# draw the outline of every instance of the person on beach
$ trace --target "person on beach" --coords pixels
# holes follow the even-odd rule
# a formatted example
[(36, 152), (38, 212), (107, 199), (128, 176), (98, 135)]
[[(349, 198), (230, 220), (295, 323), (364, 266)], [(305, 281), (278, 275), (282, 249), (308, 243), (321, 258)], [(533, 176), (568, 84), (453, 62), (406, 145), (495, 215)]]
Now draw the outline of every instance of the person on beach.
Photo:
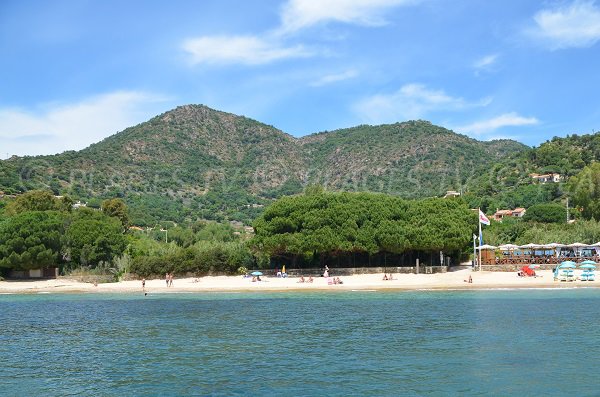
[(299, 283), (305, 283), (305, 280), (303, 276), (301, 276), (298, 282)]
[(383, 280), (386, 281), (388, 280), (387, 274), (385, 273), (384, 272)]
[(170, 273), (169, 276), (169, 287), (172, 287), (173, 285), (173, 273)]
[(145, 285), (146, 281), (144, 277), (142, 280), (142, 288), (144, 291), (145, 287)]
[(167, 288), (168, 286), (169, 288), (169, 273), (166, 273), (165, 278)]
[(312, 283), (313, 281), (313, 280), (312, 276), (309, 276), (308, 283)]

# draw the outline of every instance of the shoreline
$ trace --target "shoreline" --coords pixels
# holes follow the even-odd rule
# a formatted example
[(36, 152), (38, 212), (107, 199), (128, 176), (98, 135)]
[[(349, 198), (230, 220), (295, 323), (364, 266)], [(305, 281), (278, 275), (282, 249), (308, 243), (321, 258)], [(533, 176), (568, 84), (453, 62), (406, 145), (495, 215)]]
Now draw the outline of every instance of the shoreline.
[[(264, 277), (262, 281), (254, 282), (250, 279), (239, 276), (210, 276), (195, 278), (174, 279), (173, 287), (167, 287), (164, 279), (146, 280), (146, 288), (142, 291), (141, 280), (125, 281), (97, 285), (66, 278), (43, 280), (18, 280), (0, 281), (0, 295), (52, 293), (145, 293), (154, 295), (174, 293), (247, 292), (358, 291), (458, 291), (536, 289), (579, 289), (600, 288), (600, 281), (576, 281), (566, 282), (554, 281), (552, 271), (538, 271), (538, 277), (518, 277), (516, 272), (474, 272), (468, 269), (453, 272), (432, 274), (395, 274), (393, 280), (382, 280), (383, 274), (364, 274), (341, 277), (343, 285), (328, 285), (326, 278), (321, 277), (315, 278), (313, 283), (298, 283), (299, 278), (293, 277), (286, 278)], [(466, 283), (470, 275), (474, 283)]]

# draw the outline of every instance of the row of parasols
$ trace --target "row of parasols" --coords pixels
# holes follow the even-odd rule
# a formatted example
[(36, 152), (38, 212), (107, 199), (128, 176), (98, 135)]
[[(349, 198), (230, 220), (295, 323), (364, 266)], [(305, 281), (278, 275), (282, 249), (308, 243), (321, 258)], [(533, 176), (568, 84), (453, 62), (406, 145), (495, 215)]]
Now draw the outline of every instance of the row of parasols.
[(595, 281), (595, 271), (597, 263), (591, 260), (585, 260), (578, 265), (572, 261), (565, 261), (561, 262), (559, 266), (555, 269), (554, 274), (554, 279), (562, 281), (571, 281), (575, 279), (574, 269), (578, 267), (583, 270), (579, 277), (580, 280), (585, 281)]

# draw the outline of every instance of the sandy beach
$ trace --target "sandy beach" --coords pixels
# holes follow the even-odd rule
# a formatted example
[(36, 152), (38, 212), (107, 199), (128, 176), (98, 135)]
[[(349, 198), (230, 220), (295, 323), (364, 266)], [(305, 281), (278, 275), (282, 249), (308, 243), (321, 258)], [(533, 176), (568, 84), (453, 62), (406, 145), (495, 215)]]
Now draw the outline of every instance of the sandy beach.
[[(329, 285), (324, 277), (315, 278), (313, 283), (299, 283), (299, 278), (292, 277), (288, 278), (264, 277), (258, 282), (252, 282), (252, 278), (244, 278), (240, 276), (227, 276), (175, 279), (172, 287), (167, 287), (164, 279), (146, 280), (146, 293), (204, 292), (231, 291), (271, 291), (314, 290), (325, 291), (348, 290), (379, 290), (388, 289), (411, 290), (494, 289), (533, 288), (567, 288), (600, 287), (600, 281), (579, 281), (565, 282), (553, 281), (552, 271), (538, 271), (538, 277), (518, 277), (516, 272), (473, 272), (469, 269), (452, 272), (433, 274), (395, 274), (393, 280), (383, 280), (383, 274), (367, 274), (341, 277), (342, 285)], [(66, 278), (48, 280), (22, 281), (0, 281), (0, 294), (25, 293), (72, 293), (76, 292), (95, 293), (143, 293), (141, 280), (117, 282), (94, 285)], [(466, 283), (470, 275), (473, 283)]]

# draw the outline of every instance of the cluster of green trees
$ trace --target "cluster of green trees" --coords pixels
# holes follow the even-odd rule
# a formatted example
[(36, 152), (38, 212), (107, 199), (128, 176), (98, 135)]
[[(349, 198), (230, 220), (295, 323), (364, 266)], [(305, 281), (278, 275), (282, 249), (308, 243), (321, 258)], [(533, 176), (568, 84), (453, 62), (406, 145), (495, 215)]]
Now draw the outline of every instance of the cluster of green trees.
[(146, 232), (139, 232), (134, 234), (126, 253), (133, 258), (130, 271), (140, 276), (148, 277), (154, 275), (161, 275), (167, 272), (174, 272), (178, 274), (193, 274), (198, 276), (219, 273), (232, 274), (244, 269), (250, 268), (256, 265), (254, 256), (246, 244), (230, 225), (201, 221), (191, 225), (179, 226)]
[(584, 167), (582, 171), (568, 181), (568, 187), (573, 198), (573, 203), (581, 214), (583, 218), (600, 220), (600, 163), (596, 162)]
[[(73, 209), (73, 201), (68, 197), (55, 197), (51, 191), (31, 191), (11, 200), (0, 200), (0, 271), (58, 267), (68, 271), (75, 268), (104, 269), (112, 267), (146, 277), (162, 275), (167, 272), (200, 275), (225, 273), (230, 274), (250, 268), (268, 268), (273, 258), (295, 258), (311, 265), (335, 258), (352, 258), (337, 263), (350, 263), (362, 266), (385, 263), (387, 258), (426, 253), (430, 258), (439, 257), (439, 251), (456, 259), (464, 259), (471, 250), (472, 235), (477, 230), (477, 216), (464, 199), (442, 199), (406, 200), (399, 197), (376, 193), (327, 193), (321, 186), (309, 186), (302, 195), (284, 197), (271, 204), (254, 222), (255, 236), (247, 242), (229, 225), (206, 220), (180, 224), (162, 221), (140, 231), (130, 231), (130, 211), (122, 199), (106, 199), (93, 208)], [(484, 242), (497, 245), (505, 243), (596, 242), (600, 239), (600, 197), (600, 165), (592, 163), (570, 180), (566, 187), (578, 209), (578, 222), (566, 224), (566, 207), (559, 203), (543, 203), (531, 205), (523, 219), (506, 219), (501, 223), (494, 222), (484, 229)]]
[(251, 244), (259, 252), (271, 256), (286, 255), (290, 254), (306, 258), (347, 253), (365, 253), (373, 255), (381, 252), (402, 253), (411, 251), (432, 252), (442, 251), (457, 256), (468, 247), (477, 225), (477, 216), (461, 199), (430, 199), (411, 201), (392, 196), (372, 193), (329, 193), (317, 190), (304, 195), (282, 198), (267, 208), (254, 224), (256, 235)]
[(89, 266), (94, 267), (109, 262), (125, 250), (126, 242), (124, 225), (127, 221), (126, 214), (121, 213), (125, 205), (121, 202), (112, 200), (102, 203), (107, 208), (106, 212), (84, 208), (72, 211), (72, 200), (67, 197), (58, 198), (48, 191), (31, 191), (18, 197), (7, 204), (3, 215), (0, 219), (0, 269), (24, 270), (29, 269), (55, 267), (71, 268), (79, 266)]
[(190, 273), (201, 275), (212, 273), (235, 273), (241, 268), (252, 267), (256, 262), (247, 245), (230, 225), (204, 221), (182, 226), (176, 225), (172, 222), (161, 222), (142, 232), (128, 231), (130, 221), (127, 207), (121, 199), (108, 199), (101, 202), (99, 209), (81, 208), (73, 210), (72, 201), (69, 197), (56, 198), (51, 191), (31, 191), (10, 201), (1, 200), (3, 210), (0, 214), (0, 271), (34, 269), (38, 268), (59, 267), (65, 272), (82, 267), (89, 270), (131, 272), (140, 276), (160, 275), (170, 271), (180, 274)]

